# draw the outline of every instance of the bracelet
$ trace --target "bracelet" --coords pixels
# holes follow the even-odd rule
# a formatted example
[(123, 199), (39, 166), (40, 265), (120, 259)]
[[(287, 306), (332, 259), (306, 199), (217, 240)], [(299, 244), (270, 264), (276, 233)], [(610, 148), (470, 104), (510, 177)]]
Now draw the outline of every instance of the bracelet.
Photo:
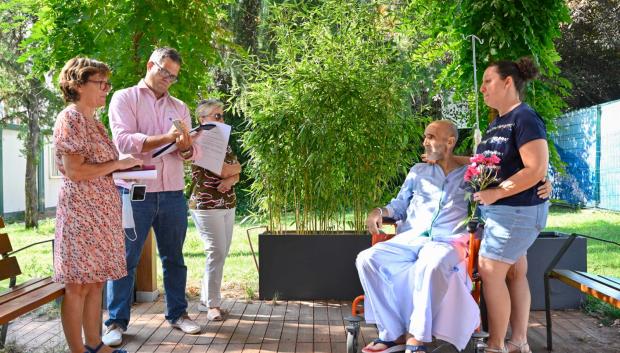
[(377, 207), (376, 209), (378, 209), (380, 213), (380, 217), (383, 217), (383, 212), (381, 207)]

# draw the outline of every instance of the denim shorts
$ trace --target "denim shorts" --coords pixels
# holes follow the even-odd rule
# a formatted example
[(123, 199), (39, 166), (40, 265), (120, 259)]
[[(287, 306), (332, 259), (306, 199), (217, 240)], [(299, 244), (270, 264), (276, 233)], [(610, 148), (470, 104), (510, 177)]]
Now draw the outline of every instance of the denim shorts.
[(513, 206), (499, 205), (479, 206), (482, 218), (485, 222), (483, 235), (479, 253), (483, 257), (506, 263), (513, 264), (522, 256), (526, 254), (528, 249), (533, 243), (542, 229), (546, 226), (546, 222), (548, 214), (549, 202), (545, 202), (541, 204), (533, 206)]

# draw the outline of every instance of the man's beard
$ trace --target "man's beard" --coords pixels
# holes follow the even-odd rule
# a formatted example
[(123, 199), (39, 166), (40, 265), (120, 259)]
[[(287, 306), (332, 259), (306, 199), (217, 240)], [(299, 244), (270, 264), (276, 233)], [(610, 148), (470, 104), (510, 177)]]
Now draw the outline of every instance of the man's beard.
[(437, 161), (443, 159), (445, 155), (443, 152), (436, 149), (428, 148), (430, 147), (425, 147), (426, 160), (431, 161)]

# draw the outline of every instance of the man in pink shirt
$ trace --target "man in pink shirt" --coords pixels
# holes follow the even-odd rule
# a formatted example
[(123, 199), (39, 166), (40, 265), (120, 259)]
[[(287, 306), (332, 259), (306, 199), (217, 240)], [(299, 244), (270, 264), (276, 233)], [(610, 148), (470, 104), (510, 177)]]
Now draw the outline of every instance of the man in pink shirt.
[[(169, 95), (168, 88), (177, 81), (182, 61), (178, 52), (171, 48), (157, 48), (148, 60), (145, 78), (135, 86), (117, 91), (112, 97), (109, 108), (110, 125), (114, 142), (121, 155), (130, 155), (143, 160), (145, 164), (156, 165), (157, 179), (143, 181), (147, 188), (145, 201), (131, 202), (136, 232), (125, 230), (131, 235), (126, 237), (127, 277), (107, 283), (107, 300), (109, 319), (104, 323), (108, 326), (102, 342), (112, 347), (122, 344), (122, 334), (127, 328), (130, 318), (130, 308), (136, 269), (149, 229), (153, 227), (162, 264), (166, 299), (166, 319), (175, 327), (192, 334), (200, 332), (200, 326), (190, 319), (186, 311), (188, 306), (185, 294), (187, 272), (182, 251), (187, 229), (187, 203), (183, 193), (184, 185), (184, 160), (190, 159), (196, 154), (186, 127), (192, 125), (188, 107), (181, 101)], [(161, 147), (174, 142), (177, 148), (174, 152), (153, 158), (153, 153)], [(130, 185), (122, 180), (116, 181), (121, 194), (127, 194)], [(173, 120), (181, 120), (184, 126), (183, 132), (179, 132), (173, 125)]]

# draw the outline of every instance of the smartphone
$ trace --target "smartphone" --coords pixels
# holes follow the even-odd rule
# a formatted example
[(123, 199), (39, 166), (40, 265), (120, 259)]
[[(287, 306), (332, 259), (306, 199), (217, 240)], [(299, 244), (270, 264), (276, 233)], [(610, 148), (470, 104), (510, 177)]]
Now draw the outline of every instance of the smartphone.
[(181, 121), (177, 119), (172, 121), (176, 129), (181, 133), (183, 133), (183, 125)]
[(146, 185), (133, 184), (131, 187), (130, 193), (130, 197), (131, 201), (144, 201), (146, 196)]

